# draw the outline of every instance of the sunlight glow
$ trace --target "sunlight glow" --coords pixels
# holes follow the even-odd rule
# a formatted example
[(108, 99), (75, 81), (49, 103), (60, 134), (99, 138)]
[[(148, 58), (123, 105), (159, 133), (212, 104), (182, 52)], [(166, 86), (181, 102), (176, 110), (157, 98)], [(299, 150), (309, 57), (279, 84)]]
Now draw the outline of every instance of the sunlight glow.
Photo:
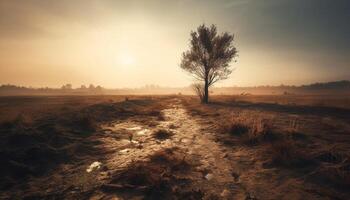
[(127, 52), (122, 52), (124, 53), (120, 53), (118, 57), (118, 63), (124, 66), (129, 66), (135, 64), (136, 61), (134, 56), (131, 54)]

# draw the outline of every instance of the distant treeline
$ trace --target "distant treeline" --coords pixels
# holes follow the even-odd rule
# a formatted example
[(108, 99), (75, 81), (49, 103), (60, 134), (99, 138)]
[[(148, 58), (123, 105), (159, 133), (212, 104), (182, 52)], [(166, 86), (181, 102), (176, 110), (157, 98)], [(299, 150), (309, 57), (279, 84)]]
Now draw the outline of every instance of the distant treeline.
[(80, 87), (74, 89), (71, 84), (66, 84), (64, 85), (60, 88), (50, 88), (46, 87), (42, 88), (36, 88), (19, 86), (7, 84), (8, 85), (1, 85), (0, 88), (0, 95), (53, 95), (88, 95), (103, 94), (104, 89), (100, 86), (95, 86), (91, 83), (87, 88), (84, 84)]
[[(73, 88), (71, 84), (66, 84), (59, 88), (38, 88), (15, 86), (17, 85), (0, 85), (0, 96), (25, 95), (114, 95), (161, 94), (193, 94), (193, 91), (191, 87), (162, 87), (155, 85), (146, 85), (145, 87), (137, 88), (130, 88), (108, 89), (91, 84), (88, 86), (83, 85), (78, 88)], [(211, 88), (210, 92), (215, 95), (251, 95), (255, 94), (282, 95), (315, 94), (350, 94), (350, 81), (345, 80), (339, 81), (320, 83), (315, 83), (307, 85), (295, 86), (282, 85), (278, 86), (267, 86), (245, 87), (217, 87)]]
[(343, 81), (339, 81), (320, 83), (315, 83), (307, 85), (295, 86), (284, 85), (276, 86), (267, 86), (245, 87), (229, 87), (215, 88), (213, 93), (220, 94), (238, 94), (242, 95), (259, 94), (263, 94), (280, 95), (278, 94), (287, 95), (291, 95), (296, 94), (294, 95), (303, 94), (301, 95), (310, 94), (350, 94), (350, 81), (346, 80), (341, 80)]
[(316, 83), (308, 85), (302, 85), (301, 88), (308, 89), (341, 89), (339, 90), (346, 89), (350, 89), (350, 81), (344, 80), (340, 81), (338, 81), (322, 83)]

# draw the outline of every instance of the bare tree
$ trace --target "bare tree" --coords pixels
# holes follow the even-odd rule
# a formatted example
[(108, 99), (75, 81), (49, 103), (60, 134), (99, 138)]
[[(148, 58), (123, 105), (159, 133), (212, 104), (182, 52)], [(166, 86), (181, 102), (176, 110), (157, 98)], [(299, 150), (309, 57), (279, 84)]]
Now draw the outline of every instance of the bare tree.
[(207, 27), (203, 24), (198, 27), (196, 31), (191, 32), (190, 46), (189, 50), (183, 53), (180, 67), (191, 74), (199, 81), (203, 82), (203, 86), (204, 94), (203, 98), (201, 99), (202, 103), (208, 103), (209, 97), (209, 87), (218, 81), (221, 80), (227, 79), (232, 72), (230, 68), (230, 63), (237, 55), (237, 51), (233, 44), (234, 35), (226, 32), (219, 34), (217, 33), (217, 29), (215, 25), (211, 25), (210, 27)]

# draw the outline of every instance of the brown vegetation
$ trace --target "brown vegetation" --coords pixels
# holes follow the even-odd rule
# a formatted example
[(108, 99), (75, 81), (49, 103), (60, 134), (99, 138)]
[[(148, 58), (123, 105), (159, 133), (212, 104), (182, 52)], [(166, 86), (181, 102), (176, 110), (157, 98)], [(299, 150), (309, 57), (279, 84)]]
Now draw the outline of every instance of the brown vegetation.
[[(100, 132), (99, 123), (134, 116), (146, 116), (152, 118), (153, 116), (157, 118), (161, 115), (159, 111), (162, 105), (156, 105), (158, 101), (145, 98), (141, 100), (135, 99), (127, 101), (122, 101), (122, 97), (105, 97), (101, 98), (91, 97), (56, 97), (58, 98), (38, 97), (28, 98), (29, 101), (17, 101), (22, 97), (13, 97), (16, 103), (12, 107), (11, 102), (6, 102), (4, 109), (8, 111), (6, 115), (16, 117), (6, 118), (1, 114), (0, 129), (1, 144), (0, 151), (1, 167), (0, 174), (3, 178), (0, 183), (0, 190), (10, 189), (19, 183), (20, 179), (32, 179), (32, 177), (42, 176), (50, 172), (62, 163), (67, 163), (76, 162), (81, 158), (91, 155), (92, 152), (96, 152), (95, 147), (88, 142), (89, 139), (82, 139), (94, 135), (94, 133)], [(26, 114), (21, 113), (15, 114), (19, 109), (27, 109)], [(46, 99), (45, 104), (42, 105), (43, 99)], [(7, 101), (7, 97), (1, 100)]]
[[(329, 105), (325, 104), (320, 107), (313, 102), (323, 101), (318, 96), (312, 97), (307, 97), (307, 101), (303, 101), (301, 97), (293, 104), (284, 104), (285, 100), (293, 102), (293, 98), (271, 96), (259, 97), (254, 96), (246, 97), (237, 97), (237, 99), (245, 98), (245, 102), (239, 101), (228, 96), (215, 98), (208, 106), (197, 104), (190, 98), (185, 99), (184, 103), (192, 115), (203, 118), (205, 124), (210, 127), (215, 127), (217, 141), (232, 149), (233, 153), (237, 150), (241, 155), (243, 151), (249, 155), (249, 160), (254, 160), (254, 163), (262, 163), (263, 168), (259, 169), (256, 165), (244, 166), (255, 169), (255, 173), (249, 170), (249, 183), (254, 184), (267, 184), (279, 178), (280, 185), (286, 184), (287, 188), (295, 176), (302, 181), (303, 187), (317, 187), (311, 191), (316, 191), (321, 196), (341, 199), (350, 195), (343, 190), (349, 185), (349, 176), (350, 172), (349, 163), (349, 139), (348, 135), (350, 128), (345, 124), (340, 131), (341, 126), (330, 126), (328, 122), (323, 122), (322, 118), (327, 116), (327, 120), (333, 119), (336, 124), (349, 123), (349, 110), (334, 108), (331, 101)], [(269, 176), (270, 180), (260, 180), (256, 183), (251, 180), (254, 173), (258, 176), (260, 170), (273, 169), (277, 168), (280, 172)], [(328, 150), (329, 146), (337, 146), (342, 148)], [(236, 157), (233, 165), (239, 165), (240, 161)], [(273, 104), (263, 103), (272, 101), (277, 101)], [(260, 194), (261, 198), (266, 198), (265, 194)], [(226, 155), (230, 159), (230, 154)]]
[[(187, 191), (183, 184), (181, 187), (179, 184), (182, 180), (177, 176), (180, 174), (186, 174), (193, 165), (184, 158), (182, 153), (175, 149), (166, 149), (159, 151), (150, 157), (149, 161), (145, 162), (135, 162), (130, 165), (127, 170), (121, 172), (113, 176), (111, 181), (103, 185), (104, 190), (108, 192), (119, 192), (126, 198), (131, 197), (127, 195), (135, 195), (135, 191), (143, 194), (145, 199), (167, 199), (172, 198), (177, 195), (181, 195), (186, 191), (188, 192), (185, 194), (198, 195), (196, 192)], [(186, 185), (186, 182), (182, 183)]]
[[(347, 199), (350, 195), (346, 189), (349, 185), (350, 166), (349, 161), (349, 131), (347, 110), (326, 105), (322, 107), (300, 105), (268, 104), (261, 102), (255, 102), (257, 97), (251, 95), (252, 102), (233, 101), (231, 97), (214, 97), (213, 102), (207, 105), (198, 104), (195, 97), (182, 96), (181, 99), (168, 96), (160, 97), (129, 97), (127, 101), (122, 97), (55, 97), (49, 98), (43, 97), (16, 99), (10, 102), (5, 98), (4, 109), (0, 111), (0, 133), (1, 185), (1, 198), (62, 199), (96, 198), (100, 195), (106, 198), (122, 197), (126, 199), (141, 197), (145, 199), (218, 199), (280, 199), (284, 197), (301, 197), (309, 199)], [(85, 170), (94, 162), (102, 163), (91, 172)]]

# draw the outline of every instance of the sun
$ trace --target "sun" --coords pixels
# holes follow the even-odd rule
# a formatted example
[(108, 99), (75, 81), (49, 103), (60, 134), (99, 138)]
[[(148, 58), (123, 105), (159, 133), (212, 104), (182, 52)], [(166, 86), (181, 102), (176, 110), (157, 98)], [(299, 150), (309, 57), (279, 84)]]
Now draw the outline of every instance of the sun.
[(129, 66), (134, 64), (135, 62), (135, 57), (131, 54), (127, 52), (124, 52), (120, 53), (118, 57), (118, 61), (121, 65), (125, 66)]

